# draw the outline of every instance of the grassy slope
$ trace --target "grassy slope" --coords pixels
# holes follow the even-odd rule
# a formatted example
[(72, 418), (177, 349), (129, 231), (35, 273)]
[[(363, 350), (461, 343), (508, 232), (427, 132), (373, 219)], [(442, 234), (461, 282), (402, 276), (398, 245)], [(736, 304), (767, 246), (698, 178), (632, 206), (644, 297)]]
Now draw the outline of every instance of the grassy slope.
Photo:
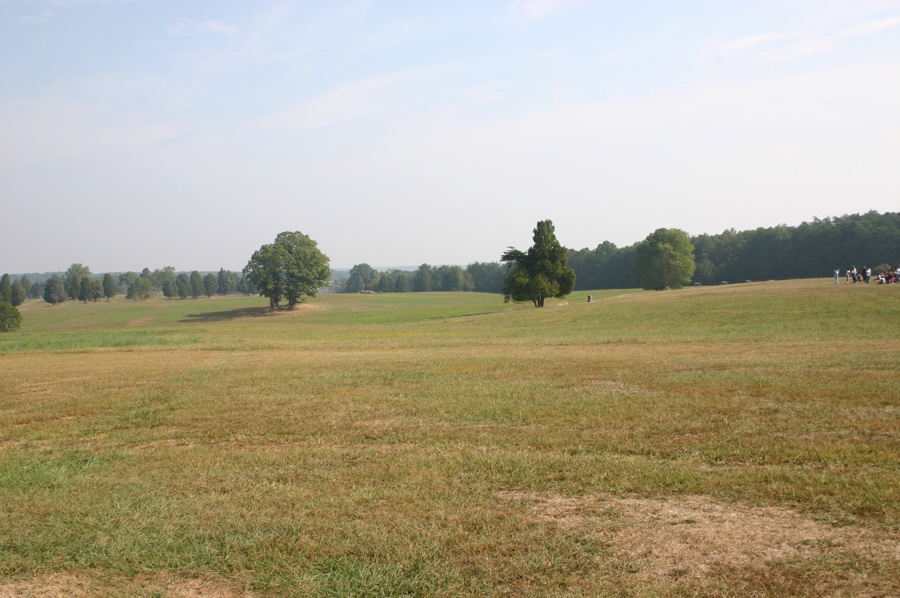
[(723, 573), (710, 585), (686, 586), (669, 579), (622, 587), (622, 561), (585, 529), (564, 531), (536, 520), (497, 496), (511, 491), (573, 497), (595, 493), (647, 497), (704, 495), (736, 504), (789, 507), (820, 521), (896, 533), (898, 525), (898, 388), (900, 384), (900, 288), (793, 281), (655, 293), (609, 292), (578, 293), (543, 309), (503, 304), (496, 296), (461, 293), (321, 297), (292, 313), (268, 314), (260, 298), (47, 305), (37, 301), (25, 304), (23, 329), (0, 339), (0, 577), (25, 578), (44, 571), (81, 569), (123, 579), (162, 570), (189, 577), (216, 574), (233, 586), (305, 595), (342, 594), (662, 593), (722, 590), (740, 581), (759, 594), (816, 592), (848, 566), (881, 589), (891, 586), (890, 561), (813, 559), (769, 569)]

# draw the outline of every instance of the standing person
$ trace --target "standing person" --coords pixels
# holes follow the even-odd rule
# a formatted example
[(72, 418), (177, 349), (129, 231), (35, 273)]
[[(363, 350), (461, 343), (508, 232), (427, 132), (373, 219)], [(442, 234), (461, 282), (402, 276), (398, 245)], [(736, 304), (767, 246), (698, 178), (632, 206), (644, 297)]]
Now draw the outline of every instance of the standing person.
[(854, 283), (858, 281), (858, 273), (856, 268), (855, 265), (852, 269), (852, 275), (853, 281)]
[(864, 267), (864, 271), (865, 283), (869, 283), (870, 281), (872, 272), (871, 268), (867, 266), (868, 267)]
[(851, 271), (849, 268), (846, 272), (846, 280), (847, 284), (850, 284), (851, 280)]
[(841, 283), (839, 281), (840, 273), (839, 269), (835, 269), (834, 272), (834, 281), (837, 286)]

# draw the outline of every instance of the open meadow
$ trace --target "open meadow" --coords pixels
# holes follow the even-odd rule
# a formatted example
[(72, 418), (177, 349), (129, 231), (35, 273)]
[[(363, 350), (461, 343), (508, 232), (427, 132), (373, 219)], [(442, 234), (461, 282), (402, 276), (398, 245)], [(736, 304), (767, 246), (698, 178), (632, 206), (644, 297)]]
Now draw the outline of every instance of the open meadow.
[(266, 298), (233, 296), (208, 299), (49, 304), (28, 300), (21, 331), (0, 335), (0, 596), (477, 596), (900, 595), (900, 285), (834, 285), (831, 278), (706, 287), (661, 292), (611, 291), (577, 292), (542, 309), (504, 304), (498, 295), (459, 293), (321, 296), (293, 311), (268, 312)]

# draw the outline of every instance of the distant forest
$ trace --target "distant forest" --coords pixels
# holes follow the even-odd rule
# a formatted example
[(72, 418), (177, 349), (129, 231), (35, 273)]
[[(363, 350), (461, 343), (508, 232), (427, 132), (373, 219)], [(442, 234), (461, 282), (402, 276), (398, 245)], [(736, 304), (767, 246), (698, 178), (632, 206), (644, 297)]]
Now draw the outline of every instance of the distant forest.
[[(843, 273), (848, 269), (870, 267), (877, 273), (900, 262), (900, 213), (871, 212), (814, 220), (795, 227), (783, 225), (744, 231), (728, 230), (716, 235), (705, 234), (692, 237), (695, 253), (696, 269), (693, 282), (703, 284), (801, 278), (830, 277), (837, 268)], [(475, 291), (501, 293), (507, 270), (498, 262), (476, 262), (463, 269), (458, 266), (431, 266), (424, 263), (411, 273), (398, 269), (378, 272), (367, 264), (359, 264), (349, 271), (342, 272), (335, 277), (335, 292)], [(635, 273), (637, 243), (623, 248), (605, 240), (595, 248), (568, 249), (568, 264), (576, 271), (576, 290), (623, 288), (638, 288), (642, 286)]]
[[(837, 268), (843, 274), (847, 269), (869, 267), (876, 271), (887, 264), (896, 265), (900, 262), (900, 212), (871, 212), (815, 220), (793, 227), (784, 225), (743, 231), (728, 230), (716, 235), (705, 234), (692, 237), (695, 253), (696, 269), (693, 281), (703, 284), (801, 278), (830, 277)], [(619, 248), (606, 240), (594, 249), (568, 250), (569, 265), (576, 271), (576, 290), (618, 288), (639, 288), (641, 284), (635, 274), (636, 247), (641, 243)]]
[[(704, 234), (692, 237), (695, 252), (696, 270), (693, 282), (703, 284), (801, 278), (830, 277), (837, 268), (843, 274), (847, 269), (869, 267), (877, 274), (890, 265), (900, 265), (900, 212), (872, 212), (819, 219), (793, 227), (784, 225), (743, 231), (731, 229), (715, 235)], [(498, 262), (475, 262), (466, 267), (423, 264), (414, 270), (394, 269), (378, 271), (367, 264), (358, 264), (349, 271), (332, 270), (333, 285), (324, 292), (361, 292), (472, 291), (502, 293), (506, 268)], [(568, 263), (576, 272), (576, 290), (624, 288), (641, 288), (635, 272), (637, 243), (623, 248), (605, 240), (595, 248), (568, 249)], [(178, 287), (179, 277), (171, 266), (160, 270), (122, 273), (114, 277), (119, 292), (124, 293), (138, 277), (151, 281), (153, 292), (163, 292), (169, 297), (196, 297), (200, 294), (256, 293), (256, 288), (240, 273), (220, 270), (218, 274), (206, 273), (204, 289), (188, 291)], [(30, 273), (26, 275), (12, 275), (12, 281), (21, 278), (28, 287), (28, 297), (40, 297), (45, 283), (52, 273)], [(85, 270), (85, 274), (96, 277), (84, 265), (72, 264)], [(202, 273), (192, 272), (193, 278), (201, 279)], [(68, 280), (68, 274), (58, 273)]]

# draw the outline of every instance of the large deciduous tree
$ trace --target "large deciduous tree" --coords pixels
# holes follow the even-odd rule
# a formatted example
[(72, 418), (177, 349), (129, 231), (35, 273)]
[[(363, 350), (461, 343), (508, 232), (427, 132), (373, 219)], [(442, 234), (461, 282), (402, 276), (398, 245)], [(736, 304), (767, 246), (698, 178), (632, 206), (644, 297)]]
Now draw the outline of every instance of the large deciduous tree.
[(645, 289), (652, 290), (677, 289), (690, 282), (695, 270), (694, 247), (688, 234), (680, 229), (672, 229), (660, 228), (653, 232), (637, 247), (636, 258), (636, 273)]
[(374, 290), (375, 285), (379, 279), (379, 272), (366, 263), (353, 265), (349, 273), (349, 277), (345, 286), (345, 292), (352, 293)]
[(264, 245), (252, 255), (250, 260), (243, 270), (244, 274), (252, 281), (261, 296), (269, 297), (271, 310), (277, 308), (282, 299), (287, 299), (289, 309), (293, 309), (296, 304), (305, 301), (305, 297), (315, 297), (319, 288), (327, 284), (330, 277), (329, 258), (319, 250), (315, 241), (300, 232), (282, 232), (276, 238), (273, 244)]
[(501, 256), (501, 262), (511, 267), (503, 288), (505, 301), (531, 301), (535, 307), (543, 307), (546, 298), (550, 297), (561, 298), (573, 291), (575, 284), (575, 271), (567, 265), (567, 250), (557, 241), (552, 220), (538, 221), (533, 233), (534, 245), (524, 252), (511, 247)]

